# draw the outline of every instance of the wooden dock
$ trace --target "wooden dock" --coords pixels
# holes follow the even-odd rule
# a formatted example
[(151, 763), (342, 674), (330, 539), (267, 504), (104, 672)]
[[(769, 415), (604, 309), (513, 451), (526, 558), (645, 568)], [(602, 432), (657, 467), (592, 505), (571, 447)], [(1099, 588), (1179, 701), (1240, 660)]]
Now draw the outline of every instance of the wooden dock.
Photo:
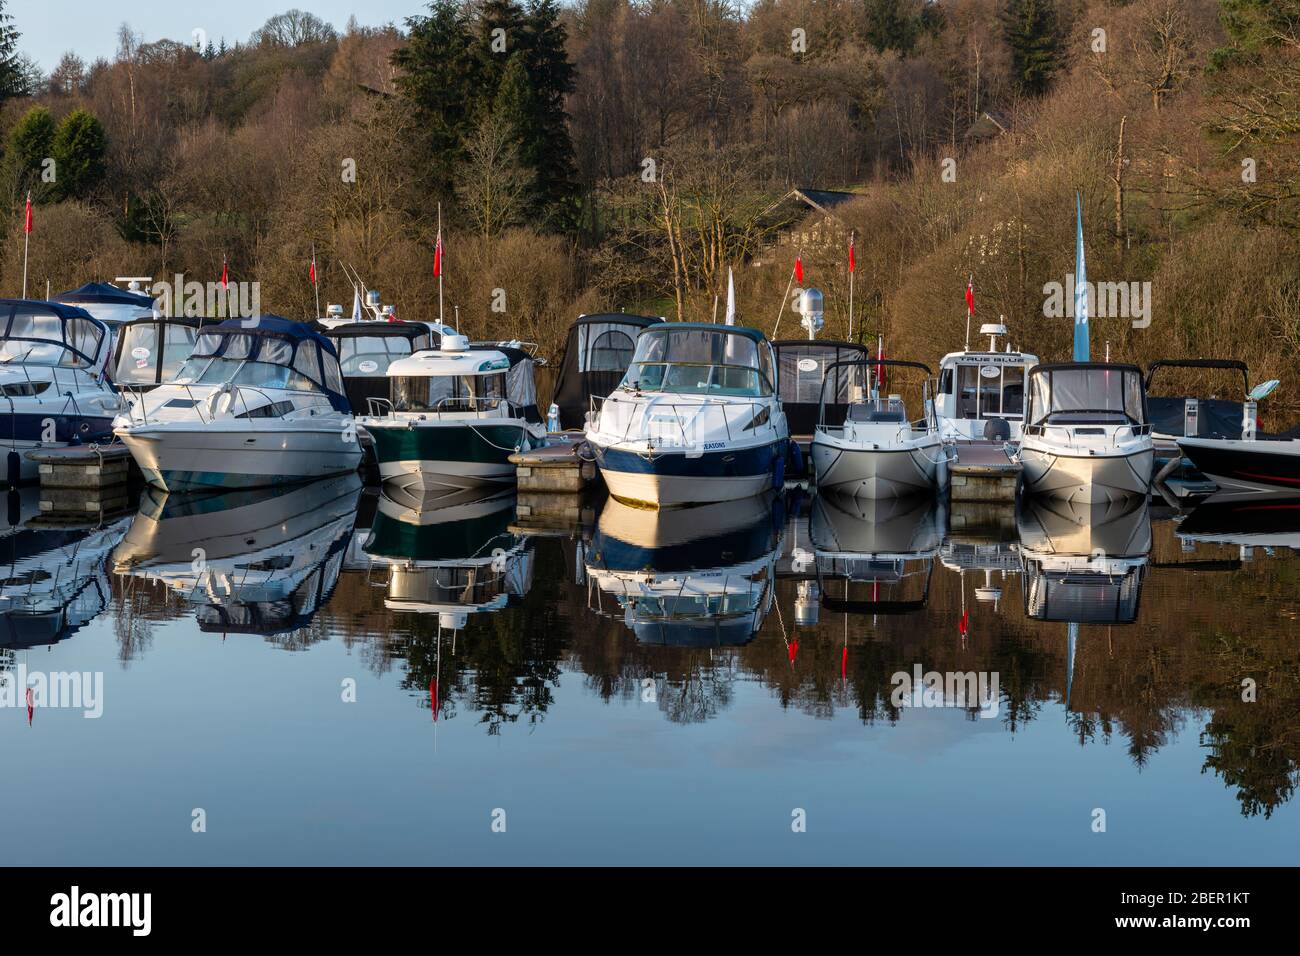
[(1003, 502), (1015, 500), (1021, 469), (1021, 465), (1012, 461), (1003, 443), (962, 441), (955, 444), (957, 460), (949, 465), (951, 502)]
[(546, 446), (510, 455), (509, 461), (516, 466), (518, 490), (522, 494), (543, 493), (574, 494), (581, 493), (596, 477), (596, 465), (586, 445), (585, 436), (577, 431), (550, 434)]
[(34, 450), (27, 452), (28, 459), (38, 465), (40, 488), (38, 501), (41, 515), (85, 516), (89, 514), (110, 514), (127, 510), (130, 504), (129, 481), (133, 464), (129, 451), (119, 442)]

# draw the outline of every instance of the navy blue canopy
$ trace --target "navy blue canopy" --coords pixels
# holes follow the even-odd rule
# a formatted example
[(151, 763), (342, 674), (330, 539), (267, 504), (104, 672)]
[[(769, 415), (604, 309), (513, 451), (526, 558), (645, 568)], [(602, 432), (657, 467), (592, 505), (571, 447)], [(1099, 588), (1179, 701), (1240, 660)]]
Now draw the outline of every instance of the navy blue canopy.
[(119, 288), (109, 283), (99, 282), (90, 282), (76, 289), (60, 293), (54, 298), (61, 303), (86, 303), (115, 304), (129, 306), (138, 306), (144, 310), (151, 310), (154, 301), (149, 295)]
[[(264, 361), (287, 366), (306, 377), (329, 397), (331, 406), (342, 412), (350, 412), (351, 408), (344, 392), (344, 382), (339, 366), (337, 352), (332, 342), (307, 324), (272, 315), (263, 315), (255, 319), (230, 319), (201, 330), (193, 355), (198, 358), (223, 357), (235, 336), (250, 336), (257, 345), (238, 355), (239, 360)], [(273, 342), (292, 348), (292, 356), (275, 355), (272, 359)]]

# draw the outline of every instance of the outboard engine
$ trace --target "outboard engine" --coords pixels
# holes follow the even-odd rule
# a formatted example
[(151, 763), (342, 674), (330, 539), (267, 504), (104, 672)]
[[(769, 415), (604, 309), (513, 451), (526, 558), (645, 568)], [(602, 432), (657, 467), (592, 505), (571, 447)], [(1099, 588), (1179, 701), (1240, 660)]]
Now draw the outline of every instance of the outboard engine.
[(1010, 426), (1007, 420), (1000, 418), (987, 419), (984, 429), (984, 438), (989, 441), (998, 442), (1005, 442), (1010, 440), (1011, 436)]

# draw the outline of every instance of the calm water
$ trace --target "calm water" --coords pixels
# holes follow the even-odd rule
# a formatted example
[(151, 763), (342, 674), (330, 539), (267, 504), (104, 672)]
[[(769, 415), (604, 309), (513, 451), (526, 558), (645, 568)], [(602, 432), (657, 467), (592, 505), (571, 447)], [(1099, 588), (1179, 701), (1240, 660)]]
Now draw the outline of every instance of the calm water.
[[(1300, 842), (1300, 627), (1300, 509), (1100, 509), (1080, 514), (1062, 506), (950, 511), (928, 501), (868, 505), (799, 495), (659, 515), (595, 502), (571, 525), (518, 513), (514, 496), (419, 503), (382, 499), (349, 478), (281, 492), (189, 499), (142, 493), (138, 511), (96, 528), (61, 526), (39, 516), (34, 493), (11, 495), (3, 540), (3, 666), (14, 674), (0, 719), (6, 786), (0, 790), (0, 830), (9, 860), (32, 864), (842, 863), (846, 864), (1295, 863)], [(102, 673), (98, 719), (36, 697), (30, 718), (16, 679), (47, 680), (61, 672)], [(917, 669), (974, 677), (928, 693), (896, 679)]]

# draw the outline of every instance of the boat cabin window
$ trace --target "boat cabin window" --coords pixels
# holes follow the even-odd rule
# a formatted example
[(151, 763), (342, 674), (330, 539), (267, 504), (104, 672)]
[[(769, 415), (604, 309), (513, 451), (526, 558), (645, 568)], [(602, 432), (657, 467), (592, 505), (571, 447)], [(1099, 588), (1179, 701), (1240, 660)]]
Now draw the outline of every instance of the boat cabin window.
[(429, 336), (418, 336), (413, 340), (400, 335), (377, 336), (349, 336), (334, 338), (334, 343), (338, 351), (342, 373), (346, 376), (384, 376), (391, 361), (409, 356), (415, 351), (429, 348)]
[(504, 413), (508, 413), (505, 389), (506, 382), (504, 373), (488, 375), (394, 376), (391, 383), (391, 398), (394, 410), (404, 412), (478, 412), (500, 409)]
[(707, 330), (644, 331), (637, 341), (636, 350), (622, 387), (651, 391), (755, 397), (773, 394), (770, 349), (745, 335)]
[(184, 364), (175, 378), (176, 384), (220, 385), (228, 382), (235, 385), (308, 391), (322, 391), (319, 366), (316, 357), (317, 347), (314, 342), (302, 342), (297, 349), (298, 356), (308, 356), (299, 361), (294, 360), (295, 348), (289, 341), (265, 335), (235, 334), (222, 335), (206, 333), (200, 335), (193, 354)]
[[(1007, 418), (1022, 418), (1024, 411), (1024, 368), (1017, 365), (964, 364), (942, 370), (939, 392), (955, 396), (956, 417), (966, 419)], [(956, 371), (956, 391), (952, 389)]]
[(15, 362), (37, 365), (84, 368), (92, 364), (93, 357), (98, 355), (104, 337), (102, 329), (86, 319), (74, 317), (63, 319), (56, 315), (40, 313), (17, 313), (13, 317), (4, 336), (0, 341), (0, 362)]
[[(117, 333), (121, 338), (119, 357), (113, 378), (116, 382), (123, 385), (153, 384), (172, 380), (193, 350), (197, 331), (189, 326), (143, 322), (122, 327)], [(161, 363), (161, 377), (159, 377), (159, 331), (163, 333)]]

